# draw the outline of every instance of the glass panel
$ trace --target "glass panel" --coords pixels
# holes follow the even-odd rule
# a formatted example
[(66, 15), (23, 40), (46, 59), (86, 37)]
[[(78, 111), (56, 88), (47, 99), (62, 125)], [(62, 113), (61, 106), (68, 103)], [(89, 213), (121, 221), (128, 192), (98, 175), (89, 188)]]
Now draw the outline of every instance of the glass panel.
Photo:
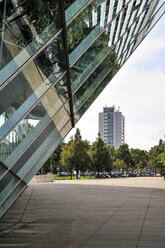
[(63, 53), (61, 35), (57, 39), (53, 40), (51, 44), (46, 47), (30, 64), (26, 66), (26, 68), (7, 85), (0, 93), (0, 116), (1, 120), (0, 125), (2, 126), (13, 114), (16, 110), (20, 108), (23, 103), (29, 98), (29, 103), (26, 103), (26, 108), (34, 104), (37, 99), (41, 97), (44, 92), (48, 90), (51, 85), (54, 84), (64, 71), (65, 65), (65, 61)]
[[(68, 1), (64, 1), (64, 5), (66, 10), (65, 13), (65, 19), (67, 23), (79, 10), (80, 10), (90, 1), (88, 0), (77, 0), (75, 1), (74, 0), (67, 2)], [(70, 3), (71, 5), (69, 8)], [(69, 9), (66, 9), (67, 8)]]
[(16, 174), (20, 177), (22, 178), (31, 168), (34, 162), (32, 162), (38, 160), (39, 155), (43, 152), (54, 139), (59, 133), (63, 127), (70, 118), (70, 116), (66, 110), (68, 107), (68, 103), (66, 103), (57, 113), (51, 122), (43, 129), (41, 133), (28, 148), (23, 154), (21, 157), (14, 165), (11, 169), (12, 172)]
[(72, 128), (72, 126), (71, 122), (68, 122), (66, 126), (64, 126), (64, 127), (61, 131), (60, 133), (63, 140)]
[(90, 20), (95, 13), (94, 11), (96, 11), (97, 7), (97, 1), (95, 0), (86, 8), (85, 8), (79, 16), (75, 18), (67, 28), (67, 42), (68, 42), (69, 60), (71, 65), (75, 59), (86, 49), (102, 30), (102, 28), (100, 28), (100, 23), (94, 22), (91, 24)]
[(79, 109), (79, 108), (82, 104), (89, 96), (92, 92), (104, 78), (111, 68), (111, 77), (108, 79), (110, 80), (117, 71), (119, 69), (119, 65), (117, 63), (116, 65), (117, 56), (115, 52), (110, 52), (100, 65), (97, 68), (84, 84), (81, 86), (73, 97), (74, 106), (76, 110)]
[(61, 136), (59, 134), (58, 138), (57, 136), (53, 143), (49, 144), (49, 146), (42, 155), (39, 160), (35, 161), (35, 164), (30, 164), (32, 168), (30, 169), (24, 178), (24, 180), (27, 184), (31, 179), (40, 169), (47, 160), (55, 150), (58, 146), (59, 144), (62, 140)]
[(37, 172), (47, 160), (54, 151), (59, 144), (69, 131), (71, 130), (72, 126), (70, 120), (64, 127), (61, 131), (59, 135), (56, 137), (55, 138), (51, 144), (50, 142), (48, 146), (47, 147), (47, 148), (38, 161), (36, 162), (35, 163), (32, 168), (25, 177), (24, 180), (27, 184), (30, 180)]
[[(2, 175), (7, 171), (1, 162), (0, 163), (0, 179)], [(1, 148), (1, 143), (0, 145), (0, 150)]]
[(85, 103), (83, 105), (78, 111), (77, 117), (78, 115), (80, 119), (81, 117), (91, 105), (103, 90), (108, 84), (111, 79), (115, 74), (116, 72), (117, 74), (117, 70), (115, 73), (115, 70), (113, 76), (111, 71), (106, 77), (99, 85), (92, 93)]
[(71, 77), (72, 89), (72, 93), (73, 93), (92, 71), (104, 57), (110, 49), (108, 45), (109, 39), (109, 33), (108, 33), (105, 31), (90, 47), (72, 67), (71, 70)]
[(2, 84), (22, 65), (42, 46), (44, 45), (46, 41), (60, 29), (61, 25), (59, 9), (59, 0), (20, 0), (10, 1), (2, 0), (0, 3), (0, 17), (1, 25), (0, 48), (0, 85)]
[(4, 202), (4, 200), (8, 195), (10, 192), (16, 185), (19, 181), (19, 179), (14, 176), (14, 175), (9, 172), (3, 177), (2, 181), (1, 179), (0, 195), (0, 202), (1, 204), (3, 200)]
[[(0, 157), (1, 161), (5, 161), (5, 165), (9, 167), (11, 163), (12, 163), (14, 158), (18, 158), (16, 157), (19, 156), (20, 152), (23, 153), (25, 148), (34, 138), (37, 134), (37, 132), (40, 132), (46, 124), (53, 116), (64, 103), (68, 98), (66, 87), (66, 79), (65, 77), (57, 83), (54, 87), (50, 89), (47, 93), (28, 115), (27, 115), (25, 119), (21, 121), (11, 133), (4, 139), (2, 144), (1, 145), (1, 150)], [(9, 156), (17, 147), (21, 142), (21, 150), (19, 146), (18, 152), (19, 151), (18, 155), (17, 152), (14, 152), (14, 157), (11, 158), (13, 159), (6, 160)], [(69, 108), (66, 104), (65, 109), (68, 115)], [(22, 142), (25, 138), (25, 141), (22, 145)], [(32, 130), (36, 127), (34, 131)]]
[(160, 7), (159, 5), (159, 9), (156, 11), (158, 12), (154, 11), (154, 15), (152, 15), (152, 18), (151, 16), (147, 31), (145, 34), (145, 36), (149, 33), (159, 19), (163, 16), (165, 7), (165, 3), (163, 3)]
[(2, 216), (5, 212), (11, 205), (14, 201), (19, 195), (25, 187), (26, 185), (22, 182), (20, 182), (14, 190), (0, 207), (0, 216)]

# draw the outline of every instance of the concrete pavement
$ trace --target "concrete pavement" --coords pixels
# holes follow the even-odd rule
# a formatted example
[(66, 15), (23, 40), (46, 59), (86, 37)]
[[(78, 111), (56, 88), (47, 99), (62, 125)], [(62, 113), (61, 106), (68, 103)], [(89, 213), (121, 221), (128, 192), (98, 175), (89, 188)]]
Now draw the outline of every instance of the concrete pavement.
[(30, 184), (6, 214), (0, 220), (0, 247), (28, 247), (47, 248), (51, 247), (62, 248), (106, 248), (110, 247), (117, 248), (132, 248), (137, 247), (142, 248), (146, 247), (150, 248), (165, 247), (165, 183), (163, 178), (128, 178), (124, 179), (109, 179), (87, 180), (71, 181), (63, 180), (52, 183), (42, 183)]

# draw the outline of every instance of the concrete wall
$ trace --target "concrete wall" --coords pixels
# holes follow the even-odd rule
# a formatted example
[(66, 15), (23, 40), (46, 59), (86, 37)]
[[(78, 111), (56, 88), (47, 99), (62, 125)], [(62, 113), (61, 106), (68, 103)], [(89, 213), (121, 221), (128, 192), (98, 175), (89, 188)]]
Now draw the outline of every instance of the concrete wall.
[(50, 175), (36, 175), (31, 179), (30, 183), (34, 183), (45, 182), (53, 182), (53, 175), (49, 174)]

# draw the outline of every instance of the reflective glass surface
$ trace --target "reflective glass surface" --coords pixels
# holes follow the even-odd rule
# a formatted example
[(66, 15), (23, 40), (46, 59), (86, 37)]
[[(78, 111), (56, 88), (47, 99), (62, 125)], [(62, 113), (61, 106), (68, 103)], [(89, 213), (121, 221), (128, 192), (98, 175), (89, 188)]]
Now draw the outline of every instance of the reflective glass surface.
[[(3, 141), (1, 144), (0, 157), (1, 161), (5, 162), (6, 166), (10, 167), (12, 161), (14, 161), (14, 157), (16, 158), (19, 154), (24, 152), (25, 149), (34, 138), (45, 126), (62, 105), (66, 102), (68, 98), (65, 83), (66, 85), (66, 79), (65, 77), (57, 83), (53, 88), (51, 88), (41, 100), (32, 110), (11, 132)], [(69, 116), (69, 111), (68, 104), (65, 104), (65, 110), (66, 114), (64, 112), (62, 116), (65, 121), (65, 114)], [(56, 121), (55, 125), (57, 126), (59, 118), (58, 119), (59, 112), (56, 115)], [(13, 152), (14, 150), (14, 155), (9, 155)], [(15, 152), (18, 145), (19, 147)], [(33, 132), (33, 130), (36, 126), (36, 128)], [(25, 141), (22, 143), (23, 139)]]
[(89, 97), (84, 103), (78, 111), (79, 118), (81, 118), (81, 117), (91, 105), (94, 101), (99, 95), (107, 85), (112, 77), (116, 74), (114, 73), (117, 73), (117, 69), (116, 72), (114, 70), (113, 74), (111, 70), (110, 72), (105, 78), (91, 94)]
[(52, 141), (52, 142), (48, 144), (45, 151), (42, 155), (39, 160), (35, 161), (35, 164), (31, 164), (32, 166), (32, 167), (28, 173), (26, 175), (23, 180), (24, 180), (24, 182), (28, 183), (31, 178), (32, 178), (34, 174), (36, 174), (41, 167), (47, 160), (57, 147), (58, 145), (70, 130), (71, 130), (72, 126), (70, 121), (70, 119), (59, 133)]
[[(25, 69), (8, 84), (4, 89), (0, 91), (0, 102), (1, 100), (0, 109), (0, 115), (1, 119), (0, 126), (2, 126), (13, 114), (16, 110), (20, 108), (23, 103), (27, 106), (33, 105), (37, 99), (41, 97), (43, 93), (49, 89), (51, 85), (55, 83), (64, 71), (65, 67), (65, 60), (63, 52), (62, 41), (61, 36), (59, 36), (49, 45), (36, 57), (34, 61), (27, 65)], [(27, 103), (24, 102), (27, 101)]]
[(74, 106), (77, 111), (79, 108), (83, 103), (89, 96), (92, 92), (99, 84), (104, 78), (111, 68), (111, 73), (109, 77), (109, 81), (117, 71), (119, 69), (119, 65), (117, 63), (116, 65), (117, 55), (116, 56), (115, 52), (110, 52), (100, 65), (97, 68), (87, 80), (78, 90), (73, 97)]
[(92, 11), (96, 11), (97, 7), (97, 1), (95, 0), (86, 8), (80, 14), (77, 18), (75, 18), (67, 28), (67, 38), (69, 57), (70, 64), (72, 64), (75, 59), (88, 47), (91, 43), (95, 39), (102, 29), (101, 27), (100, 29), (100, 23), (94, 23), (90, 24), (90, 20), (92, 17)]
[(90, 1), (88, 0), (72, 0), (70, 1), (64, 1), (64, 6), (66, 10), (65, 13), (65, 21), (67, 22), (72, 18), (73, 18), (76, 13), (82, 9), (85, 5), (86, 4)]
[(10, 192), (16, 185), (19, 181), (19, 179), (13, 175), (9, 172), (8, 172), (1, 181), (0, 194), (0, 203), (4, 201), (4, 200), (8, 195)]
[(2, 215), (11, 205), (19, 195), (25, 187), (26, 185), (21, 181), (20, 183), (19, 181), (19, 185), (17, 182), (17, 186), (14, 187), (16, 188), (12, 188), (11, 191), (12, 192), (8, 191), (8, 193), (11, 193), (8, 196), (2, 204), (1, 206), (0, 204), (0, 216), (2, 216)]
[(28, 148), (20, 158), (14, 165), (11, 169), (11, 171), (12, 171), (20, 177), (22, 178), (28, 170), (30, 170), (33, 165), (34, 161), (36, 161), (36, 159), (38, 159), (39, 154), (43, 153), (46, 148), (47, 150), (48, 145), (58, 136), (61, 130), (68, 120), (70, 120), (70, 116), (67, 110), (69, 106), (68, 107), (68, 103), (66, 103), (56, 114), (53, 118), (47, 125), (45, 124), (43, 129), (41, 133), (34, 141), (30, 147), (28, 147)]
[(92, 71), (100, 62), (104, 57), (110, 49), (108, 44), (109, 40), (109, 33), (108, 33), (105, 31), (89, 48), (80, 58), (71, 68), (71, 80), (72, 92), (74, 93), (75, 91)]
[[(0, 179), (2, 175), (7, 171), (5, 167), (4, 167), (2, 163), (0, 163)], [(1, 143), (0, 145), (0, 150), (1, 148)]]
[(0, 48), (0, 85), (2, 84), (22, 65), (42, 46), (46, 43), (45, 42), (61, 28), (60, 14), (59, 9), (59, 0), (18, 0), (14, 1), (8, 0), (9, 1), (3, 0), (0, 3), (0, 21), (1, 25)]

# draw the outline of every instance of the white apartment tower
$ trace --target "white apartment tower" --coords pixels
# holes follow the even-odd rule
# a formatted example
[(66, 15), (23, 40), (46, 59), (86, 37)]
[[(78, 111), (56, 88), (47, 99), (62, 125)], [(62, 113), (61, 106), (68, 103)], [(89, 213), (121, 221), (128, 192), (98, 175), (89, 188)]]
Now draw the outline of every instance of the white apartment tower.
[(103, 108), (103, 112), (99, 113), (99, 133), (101, 134), (101, 138), (103, 139), (105, 143), (116, 148), (120, 148), (118, 147), (125, 142), (125, 119), (122, 113), (119, 109), (117, 111), (114, 106), (110, 107), (105, 107)]

